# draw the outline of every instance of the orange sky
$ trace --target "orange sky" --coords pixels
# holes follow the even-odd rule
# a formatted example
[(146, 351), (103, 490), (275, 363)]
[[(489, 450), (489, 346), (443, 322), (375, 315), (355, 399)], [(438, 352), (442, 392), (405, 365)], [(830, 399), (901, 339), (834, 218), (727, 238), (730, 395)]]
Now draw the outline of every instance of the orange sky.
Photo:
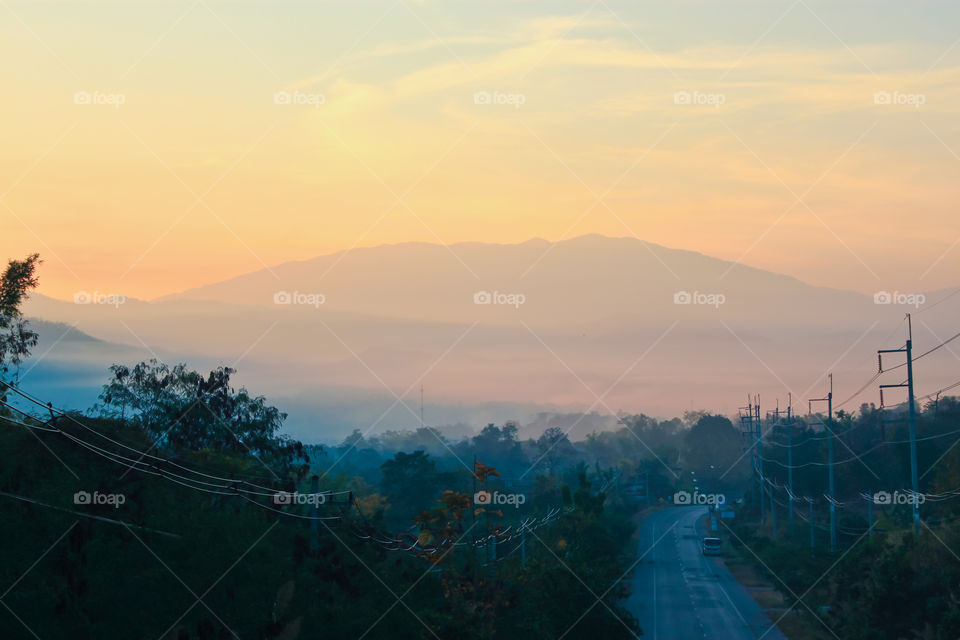
[(587, 233), (637, 237), (794, 275), (811, 283), (855, 289), (917, 291), (956, 286), (960, 255), (956, 207), (960, 168), (960, 48), (956, 41), (957, 8), (939, 3), (905, 9), (901, 3), (733, 3), (722, 11), (713, 3), (477, 3), (122, 3), (12, 2), (0, 27), (0, 55), (5, 98), (0, 108), (0, 250), (10, 258), (38, 250), (44, 257), (41, 292), (66, 299), (78, 290), (110, 291), (147, 299), (274, 264), (348, 248), (409, 240), (517, 242), (536, 237), (558, 240)]

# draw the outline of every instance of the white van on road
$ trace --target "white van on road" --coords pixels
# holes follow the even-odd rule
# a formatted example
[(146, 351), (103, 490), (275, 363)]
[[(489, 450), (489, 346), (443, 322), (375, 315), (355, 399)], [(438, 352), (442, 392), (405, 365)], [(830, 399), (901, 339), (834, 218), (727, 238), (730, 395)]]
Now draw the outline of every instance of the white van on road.
[(714, 537), (703, 537), (701, 544), (701, 551), (703, 556), (720, 555), (721, 547), (721, 539)]

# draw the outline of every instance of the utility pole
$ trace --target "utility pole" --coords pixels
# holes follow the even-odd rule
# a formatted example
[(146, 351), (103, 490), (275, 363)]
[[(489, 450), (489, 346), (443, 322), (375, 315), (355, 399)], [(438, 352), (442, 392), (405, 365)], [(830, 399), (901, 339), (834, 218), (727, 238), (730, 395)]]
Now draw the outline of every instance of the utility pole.
[[(778, 536), (778, 532), (776, 518), (776, 501), (774, 492), (776, 479), (772, 482), (768, 480), (767, 483), (769, 486), (769, 504), (771, 517), (772, 531), (772, 536), (775, 541)], [(769, 421), (773, 415), (773, 423), (771, 430), (776, 428), (780, 423), (779, 399), (777, 399), (774, 412), (767, 411), (767, 417)], [(762, 444), (762, 435), (761, 442)]]
[(645, 467), (645, 490), (646, 506), (649, 507), (650, 505), (650, 496), (649, 473), (649, 467)]
[(808, 499), (809, 509), (810, 538), (811, 558), (814, 554), (815, 544), (814, 517), (813, 508), (813, 503), (812, 499)]
[(760, 400), (759, 393), (756, 397), (756, 403), (754, 406), (755, 417), (754, 422), (755, 438), (760, 488), (761, 528), (765, 522), (765, 501), (764, 497), (765, 493), (762, 453), (762, 439), (760, 413)]
[(762, 503), (763, 487), (759, 472), (759, 460), (755, 443), (756, 439), (754, 425), (754, 420), (755, 416), (752, 397), (748, 393), (748, 406), (739, 408), (740, 414), (740, 424), (742, 443), (745, 451), (749, 450), (751, 455), (752, 472), (754, 477), (757, 482), (757, 495)]
[(526, 564), (525, 542), (526, 538), (526, 528), (524, 525), (521, 529), (521, 568), (525, 568)]
[(311, 492), (314, 498), (311, 502), (311, 514), (309, 550), (311, 557), (317, 557), (319, 550), (319, 511), (316, 497), (319, 492), (319, 478), (315, 473), (311, 479)]
[(911, 471), (911, 477), (913, 496), (912, 505), (915, 536), (919, 534), (919, 488), (917, 462), (916, 423), (916, 418), (912, 356), (912, 320), (910, 314), (907, 314), (908, 326), (908, 338), (906, 342), (906, 356), (908, 379), (908, 400)]
[(918, 536), (920, 523), (919, 510), (919, 486), (917, 465), (916, 416), (914, 390), (914, 381), (912, 359), (912, 320), (910, 314), (906, 314), (908, 325), (908, 335), (904, 349), (878, 350), (878, 361), (879, 371), (883, 373), (882, 362), (882, 353), (889, 353), (906, 352), (907, 383), (894, 385), (880, 385), (881, 409), (883, 405), (883, 389), (886, 388), (906, 386), (908, 391), (908, 408), (910, 447), (911, 481), (913, 494), (912, 507), (913, 513), (914, 533)]
[(777, 532), (776, 515), (776, 505), (774, 497), (774, 488), (771, 484), (770, 489), (770, 508), (772, 520), (772, 529), (773, 539), (776, 540), (778, 536)]
[[(476, 512), (477, 478), (476, 474), (477, 468), (477, 457), (474, 453), (472, 481), (473, 485), (473, 504), (471, 510), (471, 531), (476, 525)], [(476, 600), (476, 593), (478, 570), (478, 555), (476, 534), (475, 531), (472, 535), (473, 575), (473, 587), (475, 602)]]
[(871, 539), (873, 536), (873, 504), (874, 502), (873, 497), (874, 493), (869, 489), (867, 493), (868, 513), (868, 517), (869, 525), (868, 534)]
[(828, 404), (828, 419), (825, 426), (829, 432), (828, 440), (829, 497), (830, 527), (830, 549), (831, 553), (835, 552), (837, 539), (836, 533), (835, 494), (834, 446), (834, 441), (835, 435), (832, 426), (833, 417), (832, 412), (833, 380), (833, 374), (829, 373), (829, 380), (830, 389), (826, 398), (820, 398), (812, 399), (807, 402), (811, 403), (817, 401), (826, 401)]
[(836, 528), (835, 481), (834, 454), (834, 444), (835, 434), (833, 428), (832, 400), (833, 392), (833, 374), (829, 373), (830, 389), (827, 397), (828, 405), (828, 427), (830, 431), (830, 435), (828, 441), (829, 463), (829, 490), (831, 498), (830, 503), (830, 549), (831, 553), (835, 552), (837, 540)]
[(789, 530), (792, 535), (794, 523), (794, 508), (792, 450), (792, 393), (788, 393), (787, 421), (788, 457), (788, 486), (789, 490), (788, 494), (789, 504)]
[(828, 440), (829, 462), (829, 490), (831, 498), (830, 503), (830, 549), (831, 553), (835, 552), (837, 540), (836, 526), (835, 483), (834, 452), (834, 444), (835, 434), (833, 428), (832, 400), (833, 392), (833, 374), (829, 373), (830, 389), (828, 393), (828, 428), (830, 428), (830, 436)]
[[(490, 579), (495, 578), (496, 570), (495, 564), (496, 546), (496, 537), (491, 534), (490, 517), (490, 505), (488, 504), (484, 509), (486, 536), (485, 552), (488, 571)], [(483, 491), (487, 491), (487, 484), (488, 476), (485, 476), (483, 483)]]

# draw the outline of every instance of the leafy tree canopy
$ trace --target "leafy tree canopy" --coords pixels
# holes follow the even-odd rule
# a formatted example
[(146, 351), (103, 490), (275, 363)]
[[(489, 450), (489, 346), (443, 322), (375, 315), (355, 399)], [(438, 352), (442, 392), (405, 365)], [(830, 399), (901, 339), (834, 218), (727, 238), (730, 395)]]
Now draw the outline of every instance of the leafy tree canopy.
[(38, 334), (28, 329), (28, 321), (24, 318), (20, 307), (28, 296), (28, 292), (37, 287), (36, 267), (42, 262), (36, 252), (23, 260), (9, 260), (8, 265), (0, 278), (0, 379), (4, 378), (8, 370), (8, 364), (19, 365), (38, 341)]

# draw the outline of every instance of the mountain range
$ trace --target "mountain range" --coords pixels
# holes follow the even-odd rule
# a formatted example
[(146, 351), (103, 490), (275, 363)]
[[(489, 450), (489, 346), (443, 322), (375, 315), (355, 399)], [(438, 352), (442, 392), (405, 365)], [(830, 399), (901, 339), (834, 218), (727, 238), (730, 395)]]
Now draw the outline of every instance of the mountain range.
[[(861, 386), (876, 370), (876, 349), (900, 346), (906, 335), (903, 314), (914, 312), (914, 342), (918, 350), (956, 333), (960, 298), (951, 290), (921, 293), (925, 301), (889, 291), (890, 298), (810, 285), (788, 276), (635, 239), (590, 235), (552, 243), (540, 239), (517, 244), (464, 243), (451, 245), (408, 243), (347, 250), (303, 261), (285, 263), (149, 301), (127, 299), (99, 305), (93, 292), (78, 292), (77, 303), (34, 294), (24, 309), (29, 316), (44, 321), (41, 344), (35, 351), (34, 384), (56, 397), (64, 385), (77, 404), (92, 401), (110, 363), (155, 357), (201, 368), (222, 364), (238, 368), (237, 380), (288, 412), (290, 433), (312, 441), (338, 439), (353, 429), (395, 429), (419, 426), (420, 384), (424, 389), (424, 423), (476, 426), (511, 419), (532, 424), (585, 411), (599, 414), (577, 426), (614, 426), (616, 411), (673, 417), (693, 408), (733, 414), (750, 393), (760, 393), (764, 408), (785, 407), (790, 392), (796, 405), (825, 394), (827, 371), (834, 372), (837, 401)], [(953, 383), (960, 368), (948, 348), (917, 367), (918, 394)], [(878, 398), (871, 388), (845, 408)]]

